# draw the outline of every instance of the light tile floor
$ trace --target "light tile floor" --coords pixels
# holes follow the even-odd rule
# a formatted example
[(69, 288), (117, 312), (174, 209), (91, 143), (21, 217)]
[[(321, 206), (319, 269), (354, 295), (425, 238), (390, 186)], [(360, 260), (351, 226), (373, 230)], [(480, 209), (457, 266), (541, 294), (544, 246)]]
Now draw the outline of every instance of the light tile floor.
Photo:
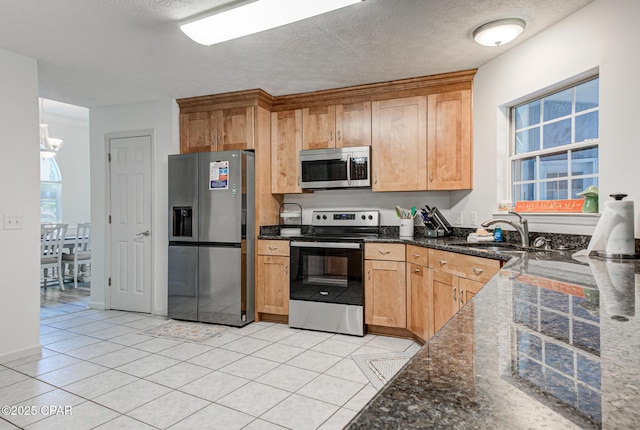
[(0, 406), (15, 406), (12, 411), (0, 413), (0, 429), (198, 429), (342, 429), (375, 394), (376, 390), (360, 370), (351, 357), (357, 355), (408, 351), (417, 352), (419, 345), (409, 340), (370, 335), (359, 337), (293, 329), (285, 325), (260, 322), (231, 330), (205, 344), (183, 342), (141, 334), (144, 330), (166, 322), (166, 318), (120, 311), (87, 309), (88, 288), (63, 291), (50, 287), (41, 294), (41, 332), (42, 356), (33, 356), (0, 365)]

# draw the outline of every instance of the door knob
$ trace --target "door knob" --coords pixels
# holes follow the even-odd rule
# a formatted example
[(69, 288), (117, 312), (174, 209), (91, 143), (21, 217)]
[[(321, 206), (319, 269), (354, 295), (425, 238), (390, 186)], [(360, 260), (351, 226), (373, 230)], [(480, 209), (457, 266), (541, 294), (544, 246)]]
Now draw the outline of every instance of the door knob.
[(151, 231), (147, 230), (146, 231), (136, 234), (136, 236), (143, 236), (148, 237), (150, 236), (150, 232)]

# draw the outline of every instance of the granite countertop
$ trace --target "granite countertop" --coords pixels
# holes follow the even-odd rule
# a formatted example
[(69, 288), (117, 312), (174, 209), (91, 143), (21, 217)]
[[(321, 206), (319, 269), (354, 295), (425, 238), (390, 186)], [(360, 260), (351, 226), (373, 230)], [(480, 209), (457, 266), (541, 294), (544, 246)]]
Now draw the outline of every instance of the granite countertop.
[[(529, 429), (600, 428), (610, 429), (637, 428), (640, 417), (640, 410), (637, 406), (640, 395), (640, 317), (634, 314), (640, 290), (640, 263), (636, 260), (606, 260), (598, 258), (571, 258), (570, 254), (526, 252), (512, 255), (508, 264), (430, 340), (381, 392), (377, 394), (346, 428), (353, 429), (492, 428)], [(430, 244), (453, 248), (454, 244)]]

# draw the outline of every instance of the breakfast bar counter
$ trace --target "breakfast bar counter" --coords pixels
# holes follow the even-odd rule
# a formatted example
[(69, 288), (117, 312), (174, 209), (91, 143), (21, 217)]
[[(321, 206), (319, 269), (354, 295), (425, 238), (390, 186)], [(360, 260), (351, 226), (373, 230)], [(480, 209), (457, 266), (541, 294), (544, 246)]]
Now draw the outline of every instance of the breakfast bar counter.
[[(407, 364), (368, 404), (346, 428), (353, 429), (421, 429), (425, 428), (530, 429), (600, 428), (610, 429), (637, 428), (640, 417), (640, 316), (636, 315), (636, 302), (640, 301), (637, 278), (640, 271), (638, 260), (609, 260), (550, 253), (523, 252), (514, 256)], [(447, 244), (438, 245), (438, 241), (425, 239), (425, 246), (449, 248)]]

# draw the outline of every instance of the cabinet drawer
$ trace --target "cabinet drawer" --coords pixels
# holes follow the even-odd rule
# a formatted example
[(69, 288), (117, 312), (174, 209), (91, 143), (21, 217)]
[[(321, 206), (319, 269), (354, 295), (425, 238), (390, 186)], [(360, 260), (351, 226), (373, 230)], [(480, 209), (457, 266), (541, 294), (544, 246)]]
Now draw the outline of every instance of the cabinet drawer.
[(412, 245), (406, 245), (406, 262), (428, 267), (428, 249), (426, 248), (416, 246)]
[(289, 242), (285, 240), (258, 240), (258, 254), (263, 255), (290, 256)]
[(480, 282), (485, 283), (500, 269), (500, 261), (443, 251), (439, 250), (429, 249), (429, 267), (433, 269), (445, 272), (464, 278)]
[(399, 261), (405, 261), (405, 245), (401, 244), (373, 243), (365, 243), (365, 259), (372, 260)]

